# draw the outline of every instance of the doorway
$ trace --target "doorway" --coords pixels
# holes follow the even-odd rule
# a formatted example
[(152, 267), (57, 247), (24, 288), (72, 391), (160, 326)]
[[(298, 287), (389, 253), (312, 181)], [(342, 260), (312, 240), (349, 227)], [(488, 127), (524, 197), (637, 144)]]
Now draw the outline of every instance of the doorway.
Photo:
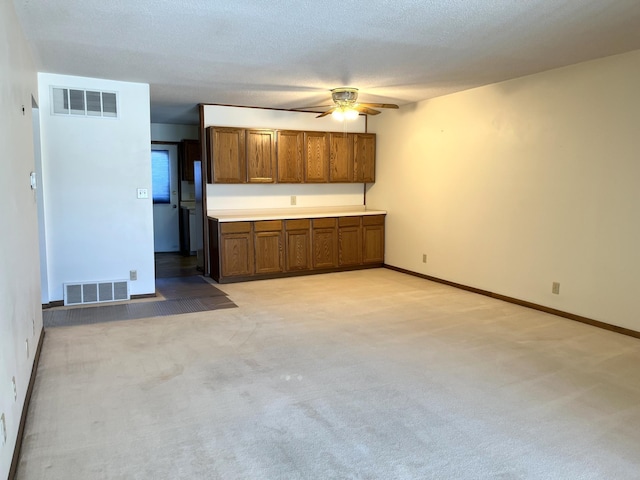
[(154, 232), (154, 252), (178, 252), (180, 247), (179, 238), (179, 208), (178, 149), (176, 144), (154, 144), (151, 147), (152, 177), (153, 216)]

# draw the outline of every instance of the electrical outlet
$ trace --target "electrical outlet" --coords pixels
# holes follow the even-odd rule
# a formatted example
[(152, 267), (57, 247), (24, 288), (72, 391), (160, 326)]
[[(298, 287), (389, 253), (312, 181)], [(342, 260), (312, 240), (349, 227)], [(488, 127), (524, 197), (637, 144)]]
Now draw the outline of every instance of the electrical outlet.
[(132, 281), (136, 281), (137, 279), (137, 270), (130, 270), (130, 280)]
[(292, 205), (296, 205), (297, 203), (297, 197), (294, 195), (293, 194), (290, 198), (290, 204)]
[(17, 401), (17, 387), (15, 377), (16, 376), (12, 377), (12, 385), (13, 391), (14, 401)]
[(423, 254), (422, 261), (423, 263), (427, 263), (427, 255), (425, 254)]
[(138, 188), (137, 191), (137, 198), (140, 199), (145, 199), (149, 198), (148, 191), (148, 189), (144, 188)]
[(559, 294), (560, 290), (560, 283), (558, 282), (553, 282), (552, 285), (552, 293), (555, 294)]
[(7, 436), (5, 417), (4, 412), (0, 417), (0, 437), (3, 446), (6, 442)]

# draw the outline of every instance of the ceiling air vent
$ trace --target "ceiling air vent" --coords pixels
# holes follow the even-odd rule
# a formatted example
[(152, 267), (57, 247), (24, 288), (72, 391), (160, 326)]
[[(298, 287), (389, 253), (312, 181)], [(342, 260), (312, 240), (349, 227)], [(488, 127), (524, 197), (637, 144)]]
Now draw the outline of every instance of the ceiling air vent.
[(51, 87), (52, 105), (52, 114), (59, 115), (69, 115), (99, 117), (106, 117), (117, 118), (117, 93), (113, 92), (106, 92), (93, 90), (75, 89), (63, 87)]

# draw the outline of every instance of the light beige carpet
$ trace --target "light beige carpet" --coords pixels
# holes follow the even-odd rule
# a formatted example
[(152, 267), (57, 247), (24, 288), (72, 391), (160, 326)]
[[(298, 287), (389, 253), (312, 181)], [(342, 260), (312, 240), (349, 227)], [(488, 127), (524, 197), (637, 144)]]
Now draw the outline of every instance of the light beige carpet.
[(379, 269), (220, 286), (240, 308), (47, 330), (27, 425), (18, 478), (25, 479), (640, 479), (640, 341), (553, 316), (387, 270)]

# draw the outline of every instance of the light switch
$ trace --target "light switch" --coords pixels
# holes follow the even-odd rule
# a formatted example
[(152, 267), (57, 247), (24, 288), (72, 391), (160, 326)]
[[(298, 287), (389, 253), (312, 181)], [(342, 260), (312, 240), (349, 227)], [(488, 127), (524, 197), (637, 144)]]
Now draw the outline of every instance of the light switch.
[(137, 191), (137, 198), (140, 199), (145, 199), (149, 198), (148, 195), (148, 189), (144, 188), (138, 188)]

